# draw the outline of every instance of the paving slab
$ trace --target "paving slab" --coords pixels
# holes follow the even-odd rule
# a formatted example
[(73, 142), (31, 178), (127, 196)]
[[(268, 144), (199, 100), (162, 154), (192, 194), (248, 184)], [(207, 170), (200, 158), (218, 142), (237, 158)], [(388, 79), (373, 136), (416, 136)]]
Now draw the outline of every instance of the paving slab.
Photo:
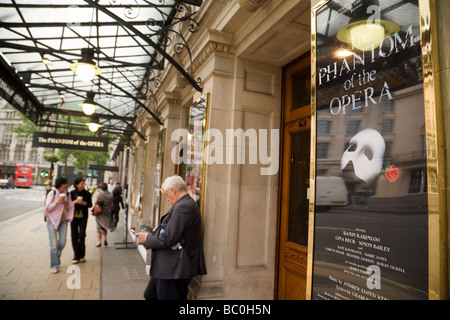
[[(120, 244), (123, 240), (124, 213), (120, 214), (121, 220), (116, 231), (109, 234), (108, 240), (109, 246), (96, 247), (97, 235), (95, 217), (89, 216), (86, 234), (86, 262), (72, 265), (73, 252), (70, 237), (70, 225), (68, 229), (66, 244), (61, 256), (61, 265), (58, 274), (50, 274), (49, 251), (49, 244), (48, 235), (43, 217), (43, 208), (38, 208), (27, 213), (0, 223), (0, 272), (0, 299), (5, 300), (142, 300), (149, 278), (145, 271), (145, 265), (136, 248), (126, 249), (116, 249), (124, 246)], [(74, 286), (79, 279), (79, 288)], [(80, 277), (76, 278), (77, 271)]]

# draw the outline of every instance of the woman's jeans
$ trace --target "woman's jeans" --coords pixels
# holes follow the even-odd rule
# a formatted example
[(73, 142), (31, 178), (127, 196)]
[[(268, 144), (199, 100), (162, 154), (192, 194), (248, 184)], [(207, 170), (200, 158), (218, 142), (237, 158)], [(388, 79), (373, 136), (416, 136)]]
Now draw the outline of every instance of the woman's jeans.
[(68, 221), (67, 220), (60, 222), (58, 229), (56, 231), (49, 218), (46, 223), (47, 223), (47, 228), (49, 236), (50, 246), (50, 269), (58, 269), (60, 265), (60, 256), (66, 242), (67, 228)]

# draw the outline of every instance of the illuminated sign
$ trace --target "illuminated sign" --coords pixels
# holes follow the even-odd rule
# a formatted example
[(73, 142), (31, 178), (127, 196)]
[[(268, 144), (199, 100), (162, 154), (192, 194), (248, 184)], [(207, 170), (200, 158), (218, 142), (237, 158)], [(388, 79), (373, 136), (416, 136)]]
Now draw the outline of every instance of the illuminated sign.
[(316, 47), (315, 68), (316, 154), (316, 177), (312, 282), (311, 299), (362, 300), (415, 299), (428, 299), (428, 218), (426, 133), (424, 105), (422, 59), (418, 1), (373, 0), (369, 1), (332, 0), (318, 8), (314, 16)]

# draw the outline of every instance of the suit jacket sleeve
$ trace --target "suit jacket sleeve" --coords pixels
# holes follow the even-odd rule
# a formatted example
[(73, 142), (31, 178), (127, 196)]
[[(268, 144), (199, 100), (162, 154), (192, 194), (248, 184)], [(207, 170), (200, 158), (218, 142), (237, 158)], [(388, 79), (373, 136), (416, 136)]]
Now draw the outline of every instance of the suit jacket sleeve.
[(169, 211), (165, 218), (163, 218), (162, 223), (165, 219), (170, 218), (165, 228), (163, 233), (156, 232), (148, 234), (145, 244), (146, 249), (166, 249), (171, 247), (177, 244), (181, 239), (185, 230), (190, 224), (191, 216), (189, 206), (187, 206), (182, 203), (176, 203)]

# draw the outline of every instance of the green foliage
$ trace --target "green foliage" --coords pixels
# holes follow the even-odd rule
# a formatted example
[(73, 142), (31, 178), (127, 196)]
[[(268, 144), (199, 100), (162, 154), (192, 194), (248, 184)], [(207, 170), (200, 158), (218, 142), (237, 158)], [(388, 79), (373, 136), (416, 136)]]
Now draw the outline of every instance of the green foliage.
[(16, 111), (16, 115), (17, 114), (21, 116), (23, 123), (21, 124), (11, 126), (9, 130), (11, 132), (16, 133), (20, 136), (18, 137), (23, 137), (28, 139), (32, 138), (32, 137), (35, 131), (36, 132), (41, 131), (42, 128), (36, 125), (30, 120), (25, 116), (23, 114)]
[(44, 153), (43, 155), (44, 159), (50, 162), (56, 162), (60, 160), (56, 154), (52, 153)]
[(74, 166), (79, 170), (77, 171), (81, 171), (86, 174), (88, 166), (90, 165), (94, 165), (103, 166), (109, 161), (110, 157), (109, 153), (103, 152), (96, 152), (76, 151), (76, 150), (72, 152), (73, 157), (77, 160), (74, 161)]

